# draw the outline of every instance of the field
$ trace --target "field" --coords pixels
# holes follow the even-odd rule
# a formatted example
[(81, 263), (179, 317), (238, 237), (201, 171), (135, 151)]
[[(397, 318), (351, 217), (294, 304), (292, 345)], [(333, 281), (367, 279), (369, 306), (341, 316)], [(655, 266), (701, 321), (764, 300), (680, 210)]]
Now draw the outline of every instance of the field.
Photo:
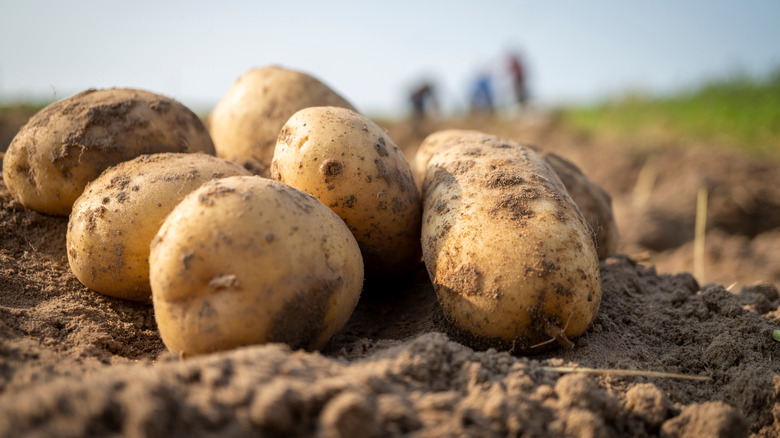
[[(477, 129), (539, 146), (568, 158), (611, 194), (622, 241), (619, 252), (601, 263), (603, 298), (598, 317), (572, 350), (557, 350), (528, 358), (494, 350), (476, 351), (451, 331), (439, 308), (424, 266), (393, 284), (366, 284), (360, 304), (345, 328), (322, 352), (293, 351), (282, 345), (255, 346), (183, 361), (166, 351), (158, 335), (151, 306), (109, 298), (85, 289), (69, 270), (65, 248), (66, 218), (50, 217), (23, 209), (0, 184), (0, 436), (89, 436), (119, 434), (131, 436), (294, 436), (318, 434), (324, 436), (780, 436), (780, 345), (771, 335), (780, 324), (780, 168), (777, 134), (744, 134), (742, 128), (724, 128), (721, 133), (691, 131), (682, 124), (646, 115), (675, 102), (651, 102), (635, 109), (642, 124), (622, 128), (618, 109), (582, 108), (549, 114), (523, 113), (514, 120), (465, 118), (426, 123), (420, 133), (401, 122), (379, 122), (410, 158), (426, 133), (450, 127)], [(23, 108), (1, 114), (3, 142), (25, 119)], [(697, 220), (706, 226), (706, 233), (696, 233)]]
[(567, 109), (564, 116), (570, 124), (583, 132), (637, 137), (657, 143), (683, 143), (698, 141), (723, 145), (742, 150), (755, 156), (776, 153), (780, 148), (780, 68), (766, 77), (758, 78), (739, 73), (710, 81), (668, 96), (652, 97), (640, 94), (629, 95), (593, 106)]

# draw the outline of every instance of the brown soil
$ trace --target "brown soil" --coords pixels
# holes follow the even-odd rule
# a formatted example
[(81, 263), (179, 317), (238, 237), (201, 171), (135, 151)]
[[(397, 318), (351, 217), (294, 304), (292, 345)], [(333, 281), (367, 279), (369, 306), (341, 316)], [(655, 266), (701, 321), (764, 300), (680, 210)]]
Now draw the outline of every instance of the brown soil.
[[(621, 252), (601, 263), (603, 298), (597, 319), (572, 350), (558, 350), (529, 358), (492, 350), (476, 351), (447, 327), (424, 268), (394, 284), (366, 284), (363, 299), (345, 329), (321, 352), (294, 351), (280, 344), (248, 347), (229, 352), (181, 360), (167, 351), (159, 338), (151, 306), (107, 297), (87, 290), (70, 272), (65, 251), (66, 218), (50, 217), (23, 209), (0, 183), (0, 436), (92, 436), (121, 434), (131, 436), (402, 436), (778, 436), (780, 432), (780, 345), (771, 338), (780, 321), (778, 285), (780, 279), (780, 165), (709, 149), (603, 143), (578, 137), (551, 123), (537, 125), (471, 121), (446, 126), (478, 129), (537, 144), (572, 160), (612, 194), (623, 242)], [(707, 187), (710, 201), (704, 279), (691, 276), (696, 192)], [(565, 374), (559, 367), (660, 371), (712, 378), (708, 381), (639, 376)], [(388, 134), (410, 154), (422, 138), (401, 125), (392, 125)]]

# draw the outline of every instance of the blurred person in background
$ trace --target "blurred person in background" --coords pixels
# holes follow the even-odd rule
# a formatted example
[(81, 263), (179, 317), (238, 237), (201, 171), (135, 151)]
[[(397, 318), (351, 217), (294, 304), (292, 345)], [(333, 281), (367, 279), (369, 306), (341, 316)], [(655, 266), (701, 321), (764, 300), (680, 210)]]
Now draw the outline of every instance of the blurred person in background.
[(521, 108), (525, 107), (529, 99), (529, 95), (527, 87), (525, 67), (521, 56), (517, 53), (508, 54), (507, 62), (508, 72), (511, 79), (516, 104)]
[(433, 84), (430, 80), (424, 80), (410, 91), (409, 98), (412, 108), (412, 121), (414, 132), (419, 133), (424, 122), (434, 117), (438, 110), (438, 103), (436, 97), (435, 88)]
[(493, 81), (488, 71), (482, 69), (476, 76), (472, 82), (470, 98), (470, 111), (472, 115), (491, 115), (494, 111)]

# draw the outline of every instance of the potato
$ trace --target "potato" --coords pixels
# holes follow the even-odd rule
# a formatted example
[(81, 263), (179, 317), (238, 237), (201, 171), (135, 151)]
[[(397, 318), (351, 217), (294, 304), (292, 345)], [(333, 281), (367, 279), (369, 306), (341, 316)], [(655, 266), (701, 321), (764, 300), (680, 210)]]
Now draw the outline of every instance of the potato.
[(14, 197), (26, 207), (43, 213), (55, 215), (68, 215), (74, 202), (88, 183), (96, 178), (102, 171), (115, 164), (145, 154), (165, 152), (202, 152), (214, 154), (213, 144), (204, 125), (195, 114), (175, 100), (145, 91), (130, 89), (86, 90), (85, 91), (47, 106), (31, 118), (11, 142), (3, 162), (3, 175), (5, 183)]
[(611, 197), (604, 189), (590, 179), (575, 165), (559, 155), (547, 152), (543, 154), (544, 160), (550, 165), (562, 182), (570, 195), (595, 233), (599, 259), (605, 259), (610, 255), (617, 252), (619, 241), (618, 228), (613, 214)]
[[(612, 210), (611, 198), (607, 192), (597, 184), (591, 180), (575, 165), (559, 155), (548, 152), (544, 152), (533, 146), (527, 146), (539, 153), (550, 166), (563, 183), (569, 194), (584, 216), (588, 223), (596, 233), (597, 241), (597, 251), (600, 259), (604, 259), (617, 251), (619, 240), (618, 228)], [(478, 131), (451, 129), (436, 132), (425, 138), (416, 152), (412, 167), (415, 179), (420, 187), (428, 163), (433, 155), (463, 142), (490, 142), (493, 137)]]
[(418, 188), (421, 189), (427, 166), (431, 158), (437, 153), (447, 149), (453, 141), (456, 143), (465, 138), (478, 137), (489, 137), (488, 135), (476, 130), (452, 129), (436, 131), (427, 136), (418, 147), (411, 164), (414, 178)]
[(149, 246), (165, 218), (186, 195), (211, 179), (237, 175), (249, 175), (249, 172), (236, 164), (205, 154), (162, 153), (141, 156), (110, 168), (89, 184), (74, 204), (69, 220), (66, 240), (69, 264), (76, 277), (88, 288), (110, 296), (139, 301), (151, 301), (151, 291), (149, 280)]
[(333, 106), (354, 109), (348, 102), (316, 78), (304, 73), (275, 66), (252, 69), (240, 77), (232, 86), (210, 115), (209, 123), (218, 156), (238, 162), (259, 175), (268, 177), (268, 170), (273, 156), (277, 138), (283, 125), (296, 111), (313, 106)]
[(362, 251), (367, 277), (393, 277), (404, 274), (420, 264), (420, 232), (421, 208), (419, 192), (414, 184), (409, 165), (401, 151), (384, 131), (366, 118), (348, 109), (329, 107), (313, 107), (296, 112), (284, 126), (279, 136), (272, 164), (272, 178), (290, 185), (313, 195), (339, 215), (353, 233)]
[(437, 154), (428, 163), (423, 186), (424, 207), (423, 211), (422, 242), (424, 260), (444, 313), (456, 329), (472, 338), (475, 343), (522, 351), (534, 351), (553, 340), (571, 347), (571, 339), (583, 333), (597, 314), (601, 296), (598, 262), (592, 232), (557, 176), (539, 155), (532, 150), (496, 137), (461, 142)]
[(150, 274), (155, 314), (162, 339), (169, 349), (182, 355), (191, 355), (268, 342), (284, 342), (295, 348), (320, 349), (345, 324), (357, 304), (363, 282), (363, 263), (358, 245), (341, 219), (313, 197), (289, 186), (256, 176), (240, 176), (211, 181), (188, 195), (168, 216), (151, 245)]

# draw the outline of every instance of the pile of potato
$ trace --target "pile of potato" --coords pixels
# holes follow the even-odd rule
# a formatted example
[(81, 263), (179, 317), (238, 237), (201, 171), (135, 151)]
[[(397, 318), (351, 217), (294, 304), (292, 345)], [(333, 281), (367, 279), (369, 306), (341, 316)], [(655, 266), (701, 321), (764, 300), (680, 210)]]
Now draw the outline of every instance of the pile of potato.
[(412, 167), (388, 135), (320, 81), (308, 75), (278, 67), (254, 69), (240, 78), (210, 115), (210, 133), (192, 112), (172, 99), (144, 91), (127, 89), (89, 90), (54, 104), (36, 114), (14, 139), (3, 160), (3, 176), (8, 189), (23, 206), (46, 214), (70, 215), (66, 238), (69, 263), (78, 280), (91, 289), (113, 297), (152, 303), (162, 339), (169, 349), (185, 356), (268, 342), (283, 342), (295, 347), (319, 350), (344, 326), (357, 304), (365, 276), (386, 281), (404, 277), (424, 262), (442, 307), (452, 326), (474, 344), (531, 352), (554, 343), (566, 346), (585, 331), (597, 313), (601, 296), (598, 261), (616, 249), (617, 235), (608, 195), (565, 159), (480, 132), (453, 130), (435, 133), (422, 142)]

